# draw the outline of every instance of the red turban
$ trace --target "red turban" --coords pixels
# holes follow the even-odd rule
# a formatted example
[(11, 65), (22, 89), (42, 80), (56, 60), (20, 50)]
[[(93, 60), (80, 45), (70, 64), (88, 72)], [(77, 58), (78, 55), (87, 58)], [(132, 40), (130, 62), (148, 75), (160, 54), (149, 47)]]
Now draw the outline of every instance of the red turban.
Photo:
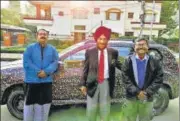
[(107, 40), (109, 40), (111, 35), (111, 29), (107, 28), (103, 26), (102, 26), (98, 28), (97, 28), (94, 34), (94, 38), (96, 42), (98, 38), (102, 35), (104, 35), (105, 36)]

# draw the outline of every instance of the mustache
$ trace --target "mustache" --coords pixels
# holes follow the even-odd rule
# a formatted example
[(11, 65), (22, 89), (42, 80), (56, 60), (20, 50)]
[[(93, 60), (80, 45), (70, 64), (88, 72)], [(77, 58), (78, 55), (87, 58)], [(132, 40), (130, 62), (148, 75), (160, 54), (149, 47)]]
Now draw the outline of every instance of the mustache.
[(139, 50), (146, 50), (143, 48), (139, 48), (141, 49), (136, 49)]
[(137, 48), (137, 50), (146, 50), (146, 48)]
[(136, 49), (136, 51), (142, 50), (145, 51), (147, 50), (142, 48), (140, 49)]
[(46, 37), (42, 37), (39, 39), (46, 39)]

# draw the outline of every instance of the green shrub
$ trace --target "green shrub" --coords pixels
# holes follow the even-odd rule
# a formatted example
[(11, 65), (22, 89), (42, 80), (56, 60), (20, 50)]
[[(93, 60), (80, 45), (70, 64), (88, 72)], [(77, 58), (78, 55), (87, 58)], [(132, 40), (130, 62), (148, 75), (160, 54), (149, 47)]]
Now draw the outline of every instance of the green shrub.
[(54, 46), (58, 49), (64, 49), (68, 47), (73, 45), (75, 43), (71, 40), (62, 40), (64, 41), (57, 39), (50, 39), (52, 40), (48, 40), (48, 43)]
[(119, 37), (119, 39), (136, 39), (138, 37), (130, 36), (123, 36)]
[(56, 47), (57, 46), (60, 44), (60, 40), (56, 39), (50, 39), (52, 40), (48, 40), (47, 43), (52, 45)]
[(8, 48), (1, 48), (1, 53), (23, 53), (25, 49), (24, 47), (12, 47)]

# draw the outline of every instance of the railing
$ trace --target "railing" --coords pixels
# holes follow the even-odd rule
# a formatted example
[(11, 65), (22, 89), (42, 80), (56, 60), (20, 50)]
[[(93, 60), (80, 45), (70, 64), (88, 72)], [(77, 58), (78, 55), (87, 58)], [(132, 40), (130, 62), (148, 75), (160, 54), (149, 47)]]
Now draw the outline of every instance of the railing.
[[(139, 22), (131, 22), (131, 24), (142, 24)], [(151, 22), (146, 22), (143, 24), (151, 24)], [(152, 23), (155, 24), (160, 24), (162, 23), (156, 22)]]
[(43, 17), (31, 16), (27, 16), (29, 15), (23, 17), (23, 19), (38, 20), (48, 20), (53, 21), (53, 18), (51, 17)]

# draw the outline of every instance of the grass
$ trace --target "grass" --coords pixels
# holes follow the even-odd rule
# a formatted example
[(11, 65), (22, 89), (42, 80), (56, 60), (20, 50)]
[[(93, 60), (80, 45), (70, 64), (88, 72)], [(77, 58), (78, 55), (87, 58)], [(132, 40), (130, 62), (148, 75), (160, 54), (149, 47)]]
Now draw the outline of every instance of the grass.
[[(81, 106), (82, 107), (78, 106), (80, 107), (74, 106), (76, 107), (72, 107), (69, 109), (61, 110), (61, 108), (51, 111), (54, 112), (50, 115), (49, 120), (50, 121), (88, 121), (86, 115), (86, 108)], [(111, 108), (110, 121), (125, 121), (123, 116), (123, 112), (121, 111), (121, 107), (123, 107), (119, 104), (115, 104), (111, 106)], [(97, 118), (97, 121), (100, 121), (99, 115)]]

